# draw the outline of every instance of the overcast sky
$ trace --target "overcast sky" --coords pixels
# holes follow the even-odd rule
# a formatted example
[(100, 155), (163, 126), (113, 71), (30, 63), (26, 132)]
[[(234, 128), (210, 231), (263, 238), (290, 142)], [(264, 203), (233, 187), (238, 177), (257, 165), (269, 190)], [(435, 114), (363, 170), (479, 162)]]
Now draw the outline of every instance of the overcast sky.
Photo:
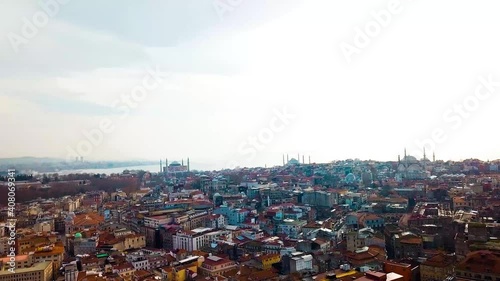
[[(33, 1), (12, 0), (0, 2), (0, 124), (1, 128), (0, 157), (38, 156), (72, 158), (75, 153), (89, 160), (157, 159), (168, 157), (174, 161), (189, 156), (191, 161), (216, 168), (231, 166), (260, 166), (281, 164), (283, 153), (317, 162), (349, 158), (393, 160), (407, 148), (408, 153), (421, 158), (423, 139), (435, 139), (426, 143), (428, 157), (435, 150), (437, 160), (479, 158), (484, 160), (500, 158), (498, 122), (498, 107), (500, 103), (500, 22), (498, 1), (351, 1), (266, 1), (262, 0), (102, 1), (95, 0)], [(144, 79), (152, 84), (144, 99), (126, 103), (121, 99), (141, 87)], [(107, 131), (103, 132), (99, 125), (104, 122)]]

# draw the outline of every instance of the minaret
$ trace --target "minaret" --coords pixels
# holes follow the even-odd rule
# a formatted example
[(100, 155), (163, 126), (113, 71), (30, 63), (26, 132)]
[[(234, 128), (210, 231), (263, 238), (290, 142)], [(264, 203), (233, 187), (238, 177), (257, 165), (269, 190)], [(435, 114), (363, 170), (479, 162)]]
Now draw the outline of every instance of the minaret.
[(433, 152), (433, 162), (435, 162), (435, 152)]
[(423, 156), (424, 162), (426, 160), (426, 156), (425, 145), (423, 148)]
[(289, 155), (287, 153), (287, 164), (289, 161)]
[(398, 153), (398, 163), (400, 163), (400, 155)]
[(187, 171), (190, 172), (190, 160), (188, 156), (187, 161)]
[(165, 172), (168, 173), (168, 160), (166, 157), (166, 161)]
[(285, 157), (283, 153), (282, 158), (283, 166), (285, 166)]
[(309, 164), (311, 164), (311, 158), (309, 154)]
[(304, 155), (302, 157), (302, 163), (305, 164)]
[(184, 163), (182, 158), (181, 162), (181, 166), (184, 166)]
[(163, 170), (162, 161), (160, 158), (160, 174)]

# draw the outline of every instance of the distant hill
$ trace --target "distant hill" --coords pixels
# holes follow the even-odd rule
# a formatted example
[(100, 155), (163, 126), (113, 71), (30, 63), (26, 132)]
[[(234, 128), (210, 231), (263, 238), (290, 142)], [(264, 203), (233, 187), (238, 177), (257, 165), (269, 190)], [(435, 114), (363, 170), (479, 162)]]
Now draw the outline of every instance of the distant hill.
[(4, 173), (9, 169), (15, 169), (19, 172), (24, 173), (30, 173), (30, 171), (36, 171), (42, 173), (53, 173), (61, 170), (86, 169), (95, 169), (119, 167), (136, 166), (156, 164), (156, 161), (98, 161), (68, 162), (63, 159), (46, 157), (19, 157), (15, 158), (0, 158), (0, 174)]
[(58, 158), (42, 157), (35, 157), (25, 156), (27, 157), (6, 158), (0, 158), (0, 165), (3, 164), (7, 164), (16, 165), (23, 164), (44, 163), (53, 163), (62, 162), (65, 160), (63, 159)]

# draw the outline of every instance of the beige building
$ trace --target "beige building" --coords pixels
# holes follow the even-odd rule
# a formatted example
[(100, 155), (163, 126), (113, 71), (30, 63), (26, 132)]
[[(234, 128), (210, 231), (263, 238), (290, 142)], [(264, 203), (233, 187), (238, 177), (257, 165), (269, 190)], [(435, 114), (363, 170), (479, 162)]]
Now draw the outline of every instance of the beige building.
[(216, 276), (221, 275), (226, 272), (231, 270), (237, 268), (237, 266), (235, 262), (231, 260), (223, 258), (216, 256), (210, 256), (205, 259), (205, 260), (199, 269), (199, 272), (204, 276)]
[(37, 263), (30, 267), (15, 268), (13, 273), (9, 271), (4, 264), (0, 270), (0, 281), (49, 281), (53, 279), (53, 267), (52, 262), (40, 262), (42, 263)]
[(453, 257), (442, 254), (438, 254), (421, 263), (420, 267), (420, 271), (421, 281), (425, 281), (444, 280), (448, 277), (452, 277), (454, 274), (454, 266), (453, 268), (454, 261)]

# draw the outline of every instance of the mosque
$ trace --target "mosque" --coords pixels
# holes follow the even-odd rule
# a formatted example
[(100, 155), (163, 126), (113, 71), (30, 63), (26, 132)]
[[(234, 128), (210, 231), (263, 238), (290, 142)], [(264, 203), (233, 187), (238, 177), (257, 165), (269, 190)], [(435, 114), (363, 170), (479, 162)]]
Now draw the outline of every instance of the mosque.
[[(407, 155), (405, 148), (403, 160), (398, 154), (398, 163), (397, 170), (395, 175), (396, 181), (411, 180), (422, 180), (428, 178), (430, 175), (427, 169), (429, 164), (431, 163), (429, 159), (427, 159), (424, 148), (424, 153), (423, 158), (419, 161), (413, 156)], [(435, 160), (435, 156), (433, 153), (433, 163)]]

